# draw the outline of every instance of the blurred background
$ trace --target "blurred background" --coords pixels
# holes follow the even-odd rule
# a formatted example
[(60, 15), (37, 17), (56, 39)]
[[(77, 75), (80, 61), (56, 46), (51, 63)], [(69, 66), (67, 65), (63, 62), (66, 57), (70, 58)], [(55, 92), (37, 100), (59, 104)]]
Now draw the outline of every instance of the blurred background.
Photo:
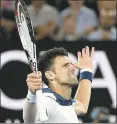
[[(117, 6), (116, 0), (109, 0), (111, 1), (103, 0), (46, 0), (24, 0), (27, 5), (28, 11), (30, 15), (34, 29), (37, 48), (37, 59), (40, 53), (54, 47), (59, 47), (61, 46), (65, 48), (69, 51), (69, 56), (75, 63), (77, 60), (77, 52), (87, 45), (91, 48), (93, 46), (95, 47), (96, 51), (94, 59), (94, 79), (92, 85), (92, 92), (90, 104), (88, 113), (84, 116), (79, 116), (80, 121), (84, 123), (116, 123), (117, 121), (116, 117), (117, 113), (116, 96), (116, 78), (117, 72), (116, 65), (117, 61), (116, 54), (117, 52), (116, 47), (117, 43), (116, 41), (116, 37), (117, 23), (116, 25), (117, 10), (116, 6)], [(0, 53), (0, 123), (23, 123), (22, 114), (22, 110), (24, 101), (27, 94), (26, 76), (31, 72), (27, 59), (22, 47), (16, 25), (14, 13), (14, 5), (15, 1), (11, 0), (2, 0), (0, 3)], [(74, 96), (77, 86), (73, 87), (72, 98)], [(79, 72), (77, 72), (77, 76), (79, 76)]]

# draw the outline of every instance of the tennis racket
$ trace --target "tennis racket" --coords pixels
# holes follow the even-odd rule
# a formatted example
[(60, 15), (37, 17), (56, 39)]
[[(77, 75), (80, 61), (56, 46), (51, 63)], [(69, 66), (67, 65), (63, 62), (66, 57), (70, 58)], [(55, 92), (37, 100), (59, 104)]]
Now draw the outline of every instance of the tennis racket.
[[(15, 16), (18, 30), (21, 41), (23, 48), (24, 49), (28, 59), (30, 67), (31, 67), (32, 71), (37, 73), (38, 72), (36, 54), (36, 47), (34, 33), (32, 23), (29, 15), (27, 9), (25, 2), (22, 0), (16, 0), (15, 3)], [(44, 121), (48, 119), (46, 111), (46, 106), (45, 108), (44, 101), (42, 91), (43, 90), (38, 90), (37, 92), (36, 90), (37, 100), (37, 112), (39, 117), (39, 121)]]

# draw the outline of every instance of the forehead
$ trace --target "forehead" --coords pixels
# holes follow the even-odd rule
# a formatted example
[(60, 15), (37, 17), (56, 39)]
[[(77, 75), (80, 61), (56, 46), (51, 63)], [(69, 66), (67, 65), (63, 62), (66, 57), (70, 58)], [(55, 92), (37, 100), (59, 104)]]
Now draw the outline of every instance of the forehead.
[(70, 57), (64, 56), (59, 56), (55, 58), (55, 65), (65, 65), (63, 64), (68, 63), (72, 61), (68, 58)]

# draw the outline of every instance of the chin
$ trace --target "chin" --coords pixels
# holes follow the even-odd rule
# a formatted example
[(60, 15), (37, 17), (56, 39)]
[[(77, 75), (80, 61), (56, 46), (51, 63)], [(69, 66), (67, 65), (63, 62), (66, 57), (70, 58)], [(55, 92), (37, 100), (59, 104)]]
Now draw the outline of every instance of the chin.
[(77, 85), (78, 84), (78, 80), (76, 76), (74, 75), (70, 75), (70, 84), (73, 85)]

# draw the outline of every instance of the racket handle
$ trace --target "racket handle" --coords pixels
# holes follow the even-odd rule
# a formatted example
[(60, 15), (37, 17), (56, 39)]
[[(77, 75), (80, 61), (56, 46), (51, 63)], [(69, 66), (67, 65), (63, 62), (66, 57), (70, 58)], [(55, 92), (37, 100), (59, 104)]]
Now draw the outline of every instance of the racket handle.
[(37, 122), (40, 121), (42, 122), (48, 120), (47, 111), (45, 103), (46, 103), (46, 102), (42, 93), (42, 90), (38, 90), (37, 92), (36, 90), (37, 102), (37, 115), (39, 115), (39, 120), (37, 117)]

